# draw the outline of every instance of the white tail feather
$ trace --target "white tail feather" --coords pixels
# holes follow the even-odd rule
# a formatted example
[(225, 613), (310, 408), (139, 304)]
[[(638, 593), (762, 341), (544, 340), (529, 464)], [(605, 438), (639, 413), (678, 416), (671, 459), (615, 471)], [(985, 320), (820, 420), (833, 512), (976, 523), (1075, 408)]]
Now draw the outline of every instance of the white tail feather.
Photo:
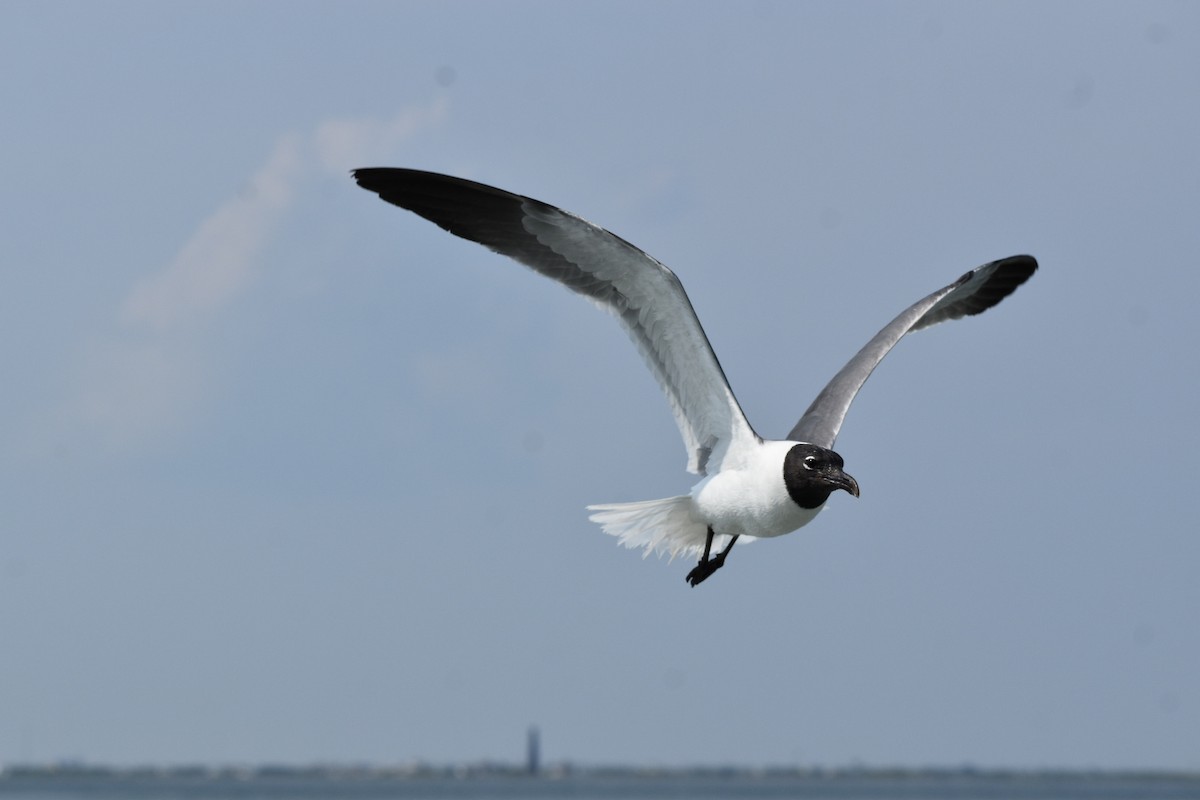
[[(703, 552), (708, 530), (707, 524), (693, 514), (693, 504), (690, 494), (668, 498), (628, 503), (592, 505), (587, 507), (591, 512), (590, 520), (601, 525), (605, 533), (618, 537), (620, 543), (629, 548), (645, 547), (644, 558), (651, 553), (669, 555), (671, 559), (681, 554), (691, 552), (698, 556)], [(712, 552), (720, 552), (730, 537), (718, 535), (714, 539)]]

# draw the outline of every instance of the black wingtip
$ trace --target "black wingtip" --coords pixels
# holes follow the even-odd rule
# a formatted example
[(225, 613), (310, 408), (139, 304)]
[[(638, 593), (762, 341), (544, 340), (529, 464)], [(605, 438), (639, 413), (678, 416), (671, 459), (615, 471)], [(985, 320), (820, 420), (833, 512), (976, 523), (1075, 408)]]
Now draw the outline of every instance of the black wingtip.
[(378, 195), (384, 201), (417, 214), (453, 234), (514, 257), (519, 249), (514, 243), (525, 235), (521, 222), (524, 204), (536, 202), (522, 196), (469, 180), (432, 172), (404, 168), (373, 167), (354, 169), (351, 174), (359, 186)]
[(989, 283), (996, 284), (999, 289), (1002, 285), (1006, 290), (1002, 296), (1006, 296), (1028, 280), (1038, 270), (1038, 262), (1032, 255), (1015, 255), (991, 263), (995, 270)]
[(403, 171), (392, 168), (378, 167), (370, 167), (368, 168), (358, 168), (351, 171), (351, 175), (359, 187), (378, 195), (383, 199), (387, 200), (387, 194), (391, 188), (404, 180)]
[(983, 285), (960, 303), (956, 313), (950, 316), (975, 315), (995, 306), (1014, 292), (1038, 270), (1038, 261), (1031, 255), (1016, 255), (994, 261), (965, 275), (962, 279), (964, 283), (983, 269), (991, 272)]
[(1016, 255), (990, 262), (966, 273), (950, 286), (953, 290), (925, 314), (911, 330), (918, 330), (948, 320), (977, 315), (995, 306), (1014, 292), (1038, 270), (1038, 261), (1031, 255)]
[(978, 268), (965, 272), (955, 283), (961, 285), (966, 283), (982, 270), (990, 269), (1003, 274), (1005, 281), (1011, 281), (1014, 289), (1029, 279), (1038, 270), (1038, 262), (1032, 255), (1015, 255), (1005, 258), (996, 260)]
[(367, 168), (357, 168), (351, 171), (352, 176), (359, 186), (369, 191), (381, 194), (390, 188), (409, 179), (415, 171), (400, 168), (378, 167), (371, 167)]
[(1026, 254), (1013, 256), (997, 261), (998, 268), (1007, 271), (1017, 282), (1016, 286), (1022, 284), (1037, 271), (1039, 265), (1035, 257)]

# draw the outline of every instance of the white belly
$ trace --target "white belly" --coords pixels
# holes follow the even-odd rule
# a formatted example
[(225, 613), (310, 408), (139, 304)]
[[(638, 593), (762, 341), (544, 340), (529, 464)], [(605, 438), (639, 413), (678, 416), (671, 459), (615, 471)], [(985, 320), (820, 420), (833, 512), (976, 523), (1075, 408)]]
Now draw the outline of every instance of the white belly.
[(804, 509), (797, 505), (788, 494), (783, 477), (783, 458), (795, 443), (783, 441), (768, 441), (763, 444), (756, 457), (742, 468), (724, 470), (708, 477), (696, 485), (691, 492), (695, 509), (717, 534), (774, 537), (794, 531), (811, 521), (823, 507)]

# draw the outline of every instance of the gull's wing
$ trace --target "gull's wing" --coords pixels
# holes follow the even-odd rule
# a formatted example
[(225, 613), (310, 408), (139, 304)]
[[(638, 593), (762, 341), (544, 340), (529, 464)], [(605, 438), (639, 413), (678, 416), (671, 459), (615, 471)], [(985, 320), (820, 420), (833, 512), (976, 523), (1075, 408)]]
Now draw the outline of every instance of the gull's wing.
[(459, 237), (474, 241), (515, 260), (579, 293), (616, 316), (636, 345), (667, 396), (688, 452), (688, 471), (703, 475), (729, 458), (736, 460), (760, 439), (747, 423), (680, 281), (666, 266), (617, 236), (575, 215), (530, 198), (455, 177), (407, 169), (367, 168), (353, 171), (358, 184), (386, 201), (416, 213)]
[(882, 330), (847, 363), (821, 392), (788, 435), (789, 440), (813, 443), (823, 447), (832, 448), (846, 414), (854, 398), (873, 370), (900, 339), (907, 333), (945, 321), (981, 313), (997, 304), (1033, 275), (1037, 268), (1037, 261), (1031, 256), (1021, 255), (994, 261), (969, 272), (953, 283), (929, 295), (907, 309)]

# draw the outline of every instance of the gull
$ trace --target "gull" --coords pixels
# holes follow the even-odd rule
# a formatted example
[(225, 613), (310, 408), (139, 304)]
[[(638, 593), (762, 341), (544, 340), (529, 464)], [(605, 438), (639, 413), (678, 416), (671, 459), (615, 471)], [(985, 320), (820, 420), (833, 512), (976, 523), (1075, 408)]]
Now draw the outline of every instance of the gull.
[(688, 494), (656, 500), (589, 506), (590, 518), (626, 546), (668, 555), (699, 554), (698, 562), (685, 578), (694, 588), (723, 566), (736, 541), (776, 537), (798, 530), (816, 517), (834, 491), (860, 496), (858, 482), (844, 470), (844, 459), (832, 449), (850, 405), (869, 375), (896, 343), (909, 332), (984, 311), (999, 303), (1036, 272), (1037, 260), (1025, 254), (988, 262), (914, 303), (877, 333), (827, 384), (783, 440), (764, 439), (753, 430), (738, 403), (680, 280), (670, 269), (624, 239), (569, 212), (525, 196), (449, 175), (399, 168), (361, 168), (352, 172), (357, 183), (389, 203), (413, 212), (457, 236), (483, 245), (564, 285), (615, 316), (639, 350), (667, 398), (688, 453), (687, 471), (702, 476)]

